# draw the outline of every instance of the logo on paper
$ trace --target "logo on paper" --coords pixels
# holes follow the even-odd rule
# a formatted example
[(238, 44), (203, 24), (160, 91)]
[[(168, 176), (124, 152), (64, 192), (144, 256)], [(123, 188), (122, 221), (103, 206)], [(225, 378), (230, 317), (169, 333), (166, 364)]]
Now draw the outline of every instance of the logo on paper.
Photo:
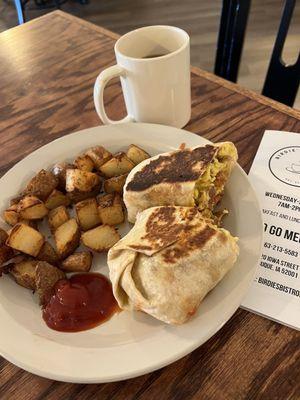
[(278, 150), (272, 155), (269, 161), (269, 168), (274, 177), (280, 181), (289, 185), (292, 186), (300, 187), (300, 146), (290, 146)]

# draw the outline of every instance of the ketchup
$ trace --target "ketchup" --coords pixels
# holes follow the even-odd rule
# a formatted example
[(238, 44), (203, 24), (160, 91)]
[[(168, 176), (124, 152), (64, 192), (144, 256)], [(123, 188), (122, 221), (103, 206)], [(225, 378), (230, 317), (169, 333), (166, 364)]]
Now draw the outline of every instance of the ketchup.
[(84, 274), (75, 274), (69, 278), (58, 281), (54, 287), (54, 291), (49, 301), (43, 310), (43, 318), (49, 328), (59, 331), (68, 332), (76, 332), (86, 330), (92, 328), (109, 319), (118, 309), (117, 303), (113, 295), (111, 284), (107, 278), (101, 274), (97, 273), (92, 273)]

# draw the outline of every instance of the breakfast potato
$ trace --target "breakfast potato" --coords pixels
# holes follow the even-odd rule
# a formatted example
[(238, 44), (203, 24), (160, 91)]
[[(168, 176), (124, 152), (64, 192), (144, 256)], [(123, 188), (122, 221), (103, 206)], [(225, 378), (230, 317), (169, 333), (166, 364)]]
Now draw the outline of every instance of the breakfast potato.
[(92, 199), (87, 199), (77, 203), (75, 206), (76, 213), (77, 217), (77, 219), (82, 230), (88, 230), (100, 224), (101, 223), (98, 212), (98, 207), (97, 202), (95, 198), (90, 198)]
[(36, 289), (39, 299), (40, 305), (46, 305), (50, 298), (53, 291), (54, 285), (60, 280), (65, 278), (65, 273), (58, 268), (44, 261), (39, 261), (36, 266), (35, 273), (35, 283)]
[(20, 194), (15, 197), (11, 199), (10, 200), (10, 206), (12, 206), (18, 204), (21, 199), (25, 196), (24, 194)]
[(34, 219), (30, 220), (21, 218), (19, 218), (18, 223), (24, 224), (29, 226), (37, 230), (38, 230), (38, 221), (36, 220), (32, 220)]
[(127, 174), (124, 174), (119, 176), (110, 178), (104, 181), (104, 189), (106, 193), (112, 193), (116, 192), (118, 193), (122, 193), (125, 183), (127, 176)]
[(14, 257), (14, 252), (12, 248), (4, 244), (3, 243), (0, 247), (0, 266)]
[(18, 205), (16, 204), (15, 204), (11, 206), (6, 210), (4, 211), (3, 216), (4, 221), (9, 225), (13, 226), (18, 223), (19, 219), (18, 209)]
[(150, 158), (150, 155), (142, 149), (139, 147), (133, 144), (131, 144), (128, 149), (126, 153), (127, 157), (135, 164), (137, 165), (138, 164), (142, 161), (148, 158)]
[(51, 210), (58, 207), (63, 205), (65, 206), (69, 206), (70, 202), (70, 200), (65, 194), (60, 191), (56, 189), (54, 189), (49, 196), (45, 202), (45, 206), (49, 209)]
[(64, 260), (61, 264), (61, 269), (62, 269), (67, 272), (87, 272), (90, 270), (92, 263), (93, 256), (91, 252), (87, 251), (81, 251), (83, 252), (78, 252), (71, 255)]
[(41, 249), (44, 242), (44, 238), (42, 234), (29, 226), (24, 224), (18, 223), (12, 228), (6, 241), (6, 245), (13, 248), (13, 249), (18, 250), (26, 254), (36, 257)]
[(90, 192), (96, 189), (96, 188), (100, 189), (101, 181), (100, 177), (96, 174), (91, 172), (83, 171), (79, 169), (68, 169), (66, 172), (66, 192), (76, 192), (85, 193)]
[(32, 195), (37, 197), (44, 202), (50, 194), (58, 185), (58, 180), (56, 176), (51, 172), (43, 169), (30, 180), (23, 192), (24, 195)]
[(72, 204), (77, 204), (77, 203), (90, 198), (94, 198), (99, 194), (101, 187), (101, 183), (99, 187), (98, 187), (94, 190), (93, 191), (84, 193), (85, 192), (80, 192), (76, 191), (72, 192), (66, 194)]
[(38, 261), (30, 258), (24, 260), (19, 262), (15, 262), (12, 267), (9, 271), (10, 273), (13, 277), (17, 284), (29, 289), (34, 290), (36, 289), (36, 268)]
[(100, 172), (107, 177), (111, 178), (112, 177), (127, 174), (135, 165), (126, 155), (124, 152), (120, 152), (115, 154), (112, 158), (100, 167)]
[(90, 157), (86, 154), (78, 156), (75, 160), (74, 163), (74, 164), (76, 168), (84, 171), (92, 172), (94, 168), (94, 163)]
[(59, 259), (58, 255), (56, 251), (49, 242), (45, 241), (39, 252), (37, 256), (37, 260), (44, 261), (45, 261), (51, 264), (55, 265), (58, 263)]
[(70, 217), (67, 208), (64, 206), (60, 206), (50, 211), (48, 215), (48, 222), (51, 232), (53, 232), (60, 226), (70, 219)]
[(58, 184), (57, 188), (62, 191), (65, 191), (66, 181), (66, 170), (75, 168), (74, 164), (63, 162), (62, 163), (58, 163), (53, 166), (51, 171), (58, 180)]
[(108, 225), (116, 225), (124, 222), (124, 214), (120, 195), (116, 193), (117, 194), (109, 194), (101, 196), (97, 199), (99, 204), (98, 209), (99, 216), (102, 223)]
[(20, 201), (17, 206), (17, 210), (21, 218), (29, 220), (32, 220), (41, 219), (48, 214), (48, 210), (45, 205), (38, 197), (31, 195), (27, 195), (21, 200)]
[(101, 252), (109, 250), (114, 244), (120, 240), (120, 235), (114, 227), (107, 225), (100, 225), (100, 226), (85, 232), (81, 234), (81, 239), (83, 244), (87, 247), (97, 252)]
[(90, 158), (93, 162), (97, 170), (98, 169), (99, 170), (102, 165), (112, 158), (112, 154), (103, 147), (101, 146), (96, 146), (89, 149), (85, 152), (86, 155), (90, 157)]
[(4, 229), (0, 228), (0, 246), (4, 245), (7, 239), (8, 235), (6, 231)]
[(61, 259), (63, 259), (72, 254), (79, 245), (80, 241), (80, 232), (79, 227), (76, 220), (74, 218), (69, 220), (61, 225), (56, 229), (54, 233), (54, 237), (58, 254)]

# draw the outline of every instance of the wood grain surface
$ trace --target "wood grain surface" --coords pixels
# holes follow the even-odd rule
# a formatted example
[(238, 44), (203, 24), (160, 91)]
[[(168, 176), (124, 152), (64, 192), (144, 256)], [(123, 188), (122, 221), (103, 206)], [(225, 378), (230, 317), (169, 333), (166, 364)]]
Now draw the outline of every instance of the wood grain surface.
[[(58, 137), (81, 129), (99, 125), (99, 120), (94, 110), (92, 95), (93, 83), (100, 70), (114, 63), (113, 45), (117, 35), (58, 11), (2, 33), (0, 39), (0, 169), (1, 175), (27, 154)], [(300, 399), (300, 337), (299, 332), (239, 309), (225, 326), (205, 344), (189, 355), (167, 367), (146, 375), (130, 380), (108, 384), (90, 385), (69, 384), (53, 381), (30, 374), (0, 358), (0, 399), (44, 400), (65, 399), (123, 399), (170, 399), (174, 400), (197, 399), (235, 400), (244, 399)], [(186, 128), (213, 141), (232, 140), (237, 146), (242, 167), (248, 172), (265, 128), (300, 132), (300, 114), (293, 110), (198, 69), (192, 68), (192, 118)], [(119, 82), (113, 82), (106, 91), (106, 103), (111, 117), (120, 118), (125, 112)]]

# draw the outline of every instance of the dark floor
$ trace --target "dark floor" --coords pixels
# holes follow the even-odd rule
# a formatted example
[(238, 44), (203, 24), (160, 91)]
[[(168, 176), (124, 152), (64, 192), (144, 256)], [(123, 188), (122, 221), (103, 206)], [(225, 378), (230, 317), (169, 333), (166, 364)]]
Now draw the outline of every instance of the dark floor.
[[(78, 16), (89, 21), (107, 28), (121, 34), (140, 26), (156, 24), (166, 24), (179, 26), (187, 31), (191, 37), (191, 58), (192, 64), (212, 72), (214, 63), (218, 28), (222, 1), (216, 0), (89, 0), (89, 4), (81, 5), (77, 0), (69, 0), (62, 6), (62, 10)], [(252, 0), (252, 2), (238, 82), (243, 85), (260, 93), (263, 84), (265, 75), (278, 27), (284, 0)], [(299, 53), (300, 39), (300, 2), (298, 0), (282, 58), (287, 62), (293, 63)], [(4, 30), (17, 25), (17, 15), (12, 0), (0, 0), (0, 31)], [(27, 18), (32, 19), (50, 10), (31, 10), (26, 11)], [(300, 108), (300, 95), (299, 93), (294, 107)], [(29, 8), (35, 7), (32, 0), (29, 3)]]

